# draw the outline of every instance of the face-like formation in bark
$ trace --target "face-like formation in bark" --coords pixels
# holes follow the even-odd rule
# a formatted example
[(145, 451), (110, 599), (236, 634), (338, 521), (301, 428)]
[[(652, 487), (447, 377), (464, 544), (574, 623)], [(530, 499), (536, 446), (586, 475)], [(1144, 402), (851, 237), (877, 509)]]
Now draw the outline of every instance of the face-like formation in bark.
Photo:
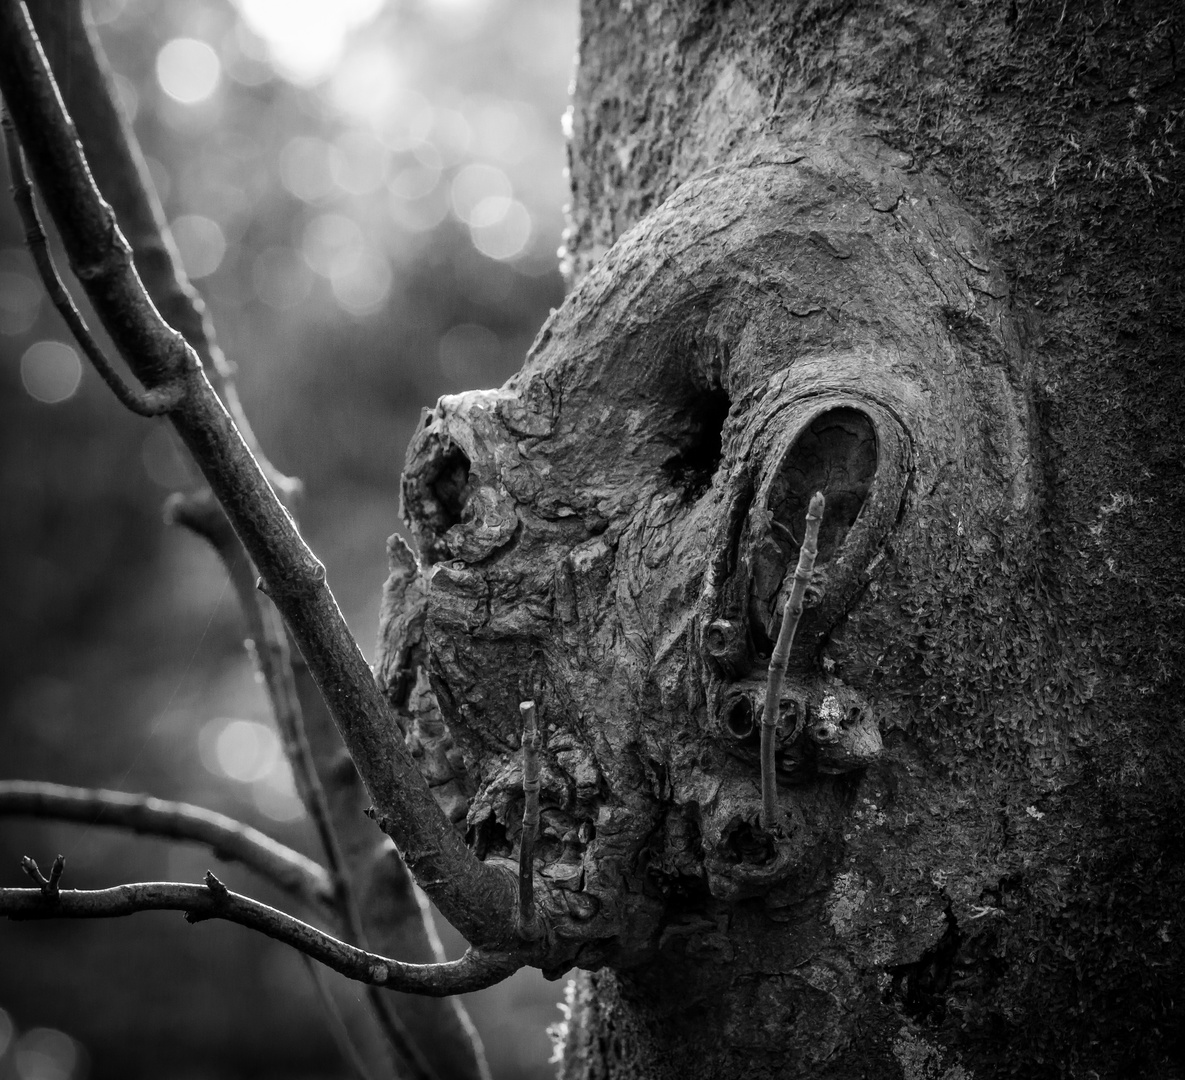
[[(910, 602), (934, 595), (935, 582), (916, 579), (1007, 523), (1025, 522), (1032, 485), (1022, 370), (1001, 287), (969, 218), (928, 203), (891, 161), (786, 151), (692, 180), (619, 242), (543, 328), (522, 371), (501, 389), (448, 396), (425, 415), (404, 475), (404, 509), (419, 549), (419, 570), (396, 550), (379, 666), (393, 699), (416, 717), (409, 733), (442, 800), (482, 857), (513, 857), (522, 817), (518, 702), (534, 698), (545, 734), (538, 876), (551, 887), (547, 906), (558, 964), (634, 963), (709, 905), (760, 897), (770, 911), (790, 910), (806, 891), (821, 888), (842, 856), (859, 782), (869, 769), (888, 775), (927, 674), (910, 627)], [(758, 739), (766, 665), (800, 544), (807, 501), (815, 489), (827, 495), (816, 573), (783, 690), (777, 758), (781, 800), (797, 828), (779, 843), (759, 828)], [(953, 477), (976, 518), (963, 521), (941, 497)], [(928, 560), (902, 558), (923, 544)], [(950, 632), (970, 631), (960, 615)]]

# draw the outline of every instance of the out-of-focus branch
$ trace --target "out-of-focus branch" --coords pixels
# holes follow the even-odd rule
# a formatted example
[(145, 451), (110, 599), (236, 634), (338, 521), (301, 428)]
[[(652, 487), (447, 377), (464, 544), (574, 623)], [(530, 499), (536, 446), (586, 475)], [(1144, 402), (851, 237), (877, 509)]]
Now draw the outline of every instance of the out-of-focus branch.
[(161, 415), (173, 407), (179, 399), (181, 391), (179, 384), (147, 391), (139, 391), (125, 383), (110, 363), (94, 338), (66, 289), (54, 265), (36, 207), (33, 191), (24, 166), (21, 151), (8, 114), (5, 109), (0, 115), (0, 125), (3, 129), (6, 153), (15, 201), (25, 234), (25, 240), (47, 293), (66, 323), (69, 330), (101, 377), (122, 404), (137, 415), (148, 417)]
[(166, 506), (166, 519), (191, 530), (209, 543), (226, 568), (246, 622), (250, 646), (265, 687), (287, 759), (291, 763), (298, 792), (313, 821), (332, 876), (338, 905), (342, 907), (352, 934), (361, 943), (361, 929), (337, 837), (331, 823), (327, 797), (312, 760), (312, 754), (303, 726), (301, 705), (292, 672), (286, 633), (273, 607), (258, 593), (254, 570), (220, 507), (206, 491), (196, 495), (172, 497)]
[[(137, 269), (166, 321), (182, 332), (201, 357), (219, 393), (268, 479), (288, 502), (300, 481), (280, 475), (263, 456), (239, 404), (232, 367), (216, 343), (213, 324), (200, 296), (187, 279), (133, 131), (123, 115), (101, 45), (81, 0), (32, 0), (31, 13), (85, 147), (101, 148), (90, 161), (99, 187), (112, 202), (118, 220), (130, 240)], [(249, 640), (300, 796), (316, 828), (335, 885), (336, 903), (347, 941), (368, 949), (351, 873), (342, 856), (339, 834), (341, 822), (334, 823), (317, 763), (313, 759), (289, 665), (288, 636), (274, 607), (254, 589), (255, 571), (217, 504), (204, 493), (174, 499), (171, 509), (175, 519), (200, 533), (211, 543), (231, 574), (248, 626)], [(399, 1018), (391, 1013), (391, 999), (379, 994), (372, 1002), (386, 1036), (402, 1059), (399, 1071), (427, 1075)], [(425, 1007), (452, 1013), (457, 1006), (430, 1001)], [(314, 716), (333, 728), (331, 717), (321, 708)], [(360, 815), (352, 828), (374, 830)]]
[[(329, 1021), (332, 1036), (344, 1059), (358, 1080), (373, 1080), (368, 1067), (330, 990), (325, 970), (306, 955), (301, 956), (322, 1004), (322, 1008)], [(398, 1075), (393, 1067), (392, 1072)]]
[(287, 914), (227, 889), (213, 874), (207, 873), (205, 885), (153, 882), (128, 884), (100, 890), (60, 890), (50, 895), (44, 887), (31, 889), (0, 888), (0, 915), (20, 919), (120, 917), (151, 910), (182, 910), (190, 923), (212, 918), (235, 922), (288, 945), (353, 980), (398, 989), (408, 993), (439, 996), (470, 992), (491, 986), (512, 974), (522, 964), (508, 954), (485, 954), (471, 948), (460, 960), (440, 964), (414, 965), (373, 954), (347, 944)]
[[(192, 343), (265, 474), (287, 502), (300, 481), (279, 475), (262, 455), (237, 399), (233, 366), (223, 357), (201, 297), (187, 280), (133, 131), (124, 116), (100, 42), (80, 0), (30, 0), (31, 13), (85, 147), (101, 148), (91, 162), (99, 188), (113, 204), (116, 216), (129, 239), (138, 271), (165, 319)], [(372, 947), (357, 899), (356, 881), (372, 878), (371, 859), (394, 859), (403, 878), (407, 877), (398, 856), (374, 843), (372, 824), (361, 815), (351, 796), (358, 782), (352, 763), (336, 764), (346, 754), (318, 690), (306, 679), (308, 693), (296, 694), (290, 672), (288, 639), (273, 606), (253, 588), (255, 572), (220, 510), (198, 494), (172, 506), (176, 517), (205, 536), (230, 570), (248, 626), (248, 632), (300, 796), (317, 830), (335, 885), (348, 940), (364, 948)], [(460, 1003), (408, 998), (399, 1007), (412, 1012), (421, 1045), (446, 1075), (477, 1079), (485, 1075), (484, 1054)], [(398, 931), (377, 942), (380, 951), (425, 962), (444, 958), (429, 946), (435, 937), (415, 902), (409, 908), (386, 896), (372, 894), (370, 907), (398, 907), (404, 917)], [(387, 994), (372, 990), (373, 1005), (390, 1041), (416, 1071), (415, 1052)], [(347, 813), (339, 812), (326, 795), (345, 774)], [(357, 835), (364, 851), (361, 861), (342, 854), (343, 841)], [(309, 730), (327, 751), (309, 750)], [(379, 923), (393, 928), (400, 920), (384, 916)], [(462, 1047), (470, 1044), (468, 1065)]]
[[(364, 812), (369, 800), (357, 771), (342, 746), (322, 697), (301, 657), (293, 656), (293, 671), (315, 763), (325, 782), (332, 819), (357, 896), (363, 922), (366, 948), (417, 963), (441, 962), (445, 955), (433, 926), (430, 909), (417, 894), (404, 863), (388, 838), (376, 834)], [(462, 1003), (457, 999), (440, 1000), (372, 987), (373, 1004), (381, 1020), (395, 1019), (413, 1036), (413, 1042), (436, 1073), (451, 1080), (490, 1080), (483, 1045)]]
[(103, 148), (89, 162), (97, 187), (111, 204), (120, 227), (131, 246), (137, 273), (166, 323), (180, 332), (196, 351), (219, 394), (268, 479), (286, 501), (299, 490), (299, 481), (279, 474), (262, 453), (238, 398), (233, 366), (217, 343), (214, 326), (201, 296), (188, 279), (139, 145), (120, 105), (108, 63), (83, 0), (26, 0), (26, 5), (60, 87), (67, 110), (75, 124), (83, 146)]
[[(166, 506), (166, 518), (195, 532), (210, 544), (227, 569), (247, 625), (249, 644), (265, 687), (301, 799), (311, 816), (327, 858), (334, 883), (334, 902), (344, 928), (343, 937), (350, 943), (369, 950), (370, 946), (354, 885), (359, 867), (350, 865), (339, 841), (339, 831), (367, 831), (373, 838), (373, 828), (356, 806), (350, 822), (334, 812), (320, 774), (328, 769), (319, 768), (305, 730), (304, 702), (310, 703), (312, 720), (333, 728), (315, 685), (303, 698), (298, 692), (286, 633), (274, 608), (256, 587), (254, 570), (220, 508), (207, 493), (173, 497)], [(431, 1050), (419, 1048), (389, 997), (372, 986), (369, 991), (374, 1017), (398, 1061), (397, 1073), (430, 1080), (437, 1075), (424, 1055), (433, 1056)], [(422, 958), (383, 941), (383, 950), (415, 960), (443, 960), (442, 955)], [(452, 1015), (451, 1003), (432, 1001), (425, 1008)], [(407, 913), (408, 920), (423, 924), (418, 909)], [(407, 927), (407, 934), (423, 933), (423, 925)], [(440, 1023), (427, 1027), (427, 1032), (440, 1033)], [(338, 753), (345, 755), (334, 731)]]
[(320, 916), (335, 920), (332, 889), (326, 870), (307, 857), (283, 845), (250, 826), (222, 814), (193, 805), (109, 790), (77, 788), (48, 783), (21, 781), (0, 781), (0, 816), (21, 816), (84, 823), (129, 830), (141, 834), (206, 844), (218, 858), (238, 861), (313, 908)]
[(305, 545), (184, 340), (164, 322), (143, 289), (111, 210), (98, 193), (23, 6), (13, 0), (0, 2), (0, 84), (35, 179), (61, 235), (73, 269), (121, 354), (148, 389), (181, 379), (187, 391), (170, 417), (205, 475), (294, 635), (376, 806), (376, 817), (396, 843), (414, 874), (450, 921), (471, 941), (493, 948), (509, 948), (515, 941), (515, 891), (513, 875), (476, 859), (435, 803), (405, 747), (387, 707), (325, 581), (324, 569)]

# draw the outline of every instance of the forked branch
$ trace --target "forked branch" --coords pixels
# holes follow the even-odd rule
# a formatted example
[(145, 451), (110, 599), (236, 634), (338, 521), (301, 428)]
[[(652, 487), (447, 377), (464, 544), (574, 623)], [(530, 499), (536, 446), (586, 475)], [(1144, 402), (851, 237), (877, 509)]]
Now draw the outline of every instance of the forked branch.
[(333, 918), (331, 882), (324, 869), (307, 857), (271, 839), (262, 832), (222, 814), (193, 805), (109, 790), (77, 788), (42, 782), (0, 781), (0, 816), (20, 816), (85, 823), (128, 830), (140, 834), (205, 844), (219, 858), (238, 861), (315, 909), (321, 915)]
[(63, 240), (72, 267), (119, 352), (148, 390), (181, 382), (186, 390), (169, 416), (227, 514), (299, 646), (375, 804), (378, 818), (403, 854), (413, 874), (451, 922), (471, 941), (499, 947), (514, 941), (516, 900), (513, 875), (476, 859), (434, 801), (402, 741), (386, 705), (325, 581), (324, 568), (308, 549), (205, 376), (193, 350), (166, 324), (144, 290), (111, 210), (97, 190), (25, 10), (17, 0), (0, 0), (0, 85), (33, 176)]
[(14, 199), (25, 235), (25, 240), (47, 293), (75, 339), (100, 376), (124, 406), (138, 415), (148, 417), (161, 415), (175, 406), (183, 390), (180, 383), (148, 390), (138, 390), (126, 384), (111, 364), (93, 336), (61, 280), (49, 250), (48, 242), (37, 211), (31, 183), (25, 170), (21, 151), (6, 108), (0, 115), (10, 176), (12, 180)]
[(103, 49), (87, 11), (87, 0), (26, 0), (26, 6), (46, 51), (69, 75), (58, 84), (83, 146), (102, 149), (90, 163), (97, 186), (114, 208), (115, 216), (132, 249), (136, 270), (153, 302), (169, 325), (179, 331), (198, 354), (203, 366), (270, 483), (286, 501), (300, 490), (299, 481), (279, 474), (262, 453), (240, 404), (234, 378), (234, 365), (221, 351), (207, 307), (187, 276), (135, 134), (123, 113)]
[(86, 919), (120, 917), (151, 910), (176, 910), (184, 912), (190, 923), (212, 918), (227, 920), (249, 928), (292, 947), (352, 980), (415, 994), (440, 997), (483, 989), (505, 979), (522, 964), (509, 954), (487, 954), (471, 948), (459, 961), (421, 965), (404, 963), (353, 947), (287, 914), (227, 889), (213, 874), (207, 872), (205, 884), (137, 883), (96, 890), (59, 890), (52, 876), (41, 887), (29, 889), (0, 888), (0, 915), (18, 919), (77, 918)]

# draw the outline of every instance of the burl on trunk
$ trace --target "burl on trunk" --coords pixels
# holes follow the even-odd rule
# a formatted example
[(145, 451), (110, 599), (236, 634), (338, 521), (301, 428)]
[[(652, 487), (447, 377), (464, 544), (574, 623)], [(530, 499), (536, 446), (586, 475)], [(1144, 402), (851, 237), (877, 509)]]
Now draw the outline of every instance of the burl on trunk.
[[(378, 666), (439, 802), (485, 861), (517, 858), (524, 811), (519, 702), (535, 701), (542, 732), (539, 964), (554, 976), (577, 966), (561, 1074), (565, 1077), (968, 1076), (1095, 1068), (1142, 1060), (1153, 1076), (1171, 1057), (1172, 977), (1181, 955), (1166, 868), (1147, 906), (1113, 928), (1103, 892), (1124, 896), (1133, 876), (1115, 863), (1117, 836), (1099, 828), (1092, 776), (1114, 758), (1104, 712), (1145, 744), (1115, 672), (1141, 650), (1106, 634), (1084, 595), (1121, 596), (1120, 584), (1087, 580), (1078, 515), (1109, 492), (1068, 492), (1057, 470), (1082, 462), (1109, 483), (1088, 437), (1053, 450), (1087, 400), (1062, 397), (1078, 374), (1034, 343), (1074, 333), (1097, 372), (1109, 363), (1105, 339), (1079, 309), (1044, 315), (1053, 260), (1016, 233), (1029, 174), (1002, 195), (971, 200), (932, 121), (942, 86), (969, 146), (999, 139), (1002, 161), (974, 158), (985, 184), (1034, 156), (1023, 141), (1026, 109), (1048, 108), (1084, 22), (1037, 5), (954, 16), (947, 5), (745, 5), (588, 3), (577, 88), (571, 294), (542, 330), (521, 372), (501, 389), (448, 396), (427, 412), (410, 450), (402, 498), (419, 557), (394, 540)], [(827, 496), (816, 570), (780, 697), (775, 759), (781, 827), (762, 827), (759, 754), (766, 670), (814, 491)], [(1009, 49), (1040, 85), (1039, 47), (1057, 45), (1041, 102), (984, 104), (984, 72)], [(1138, 1019), (1117, 1023), (1112, 1005), (1132, 987), (1145, 988)], [(1095, 289), (1107, 262), (1100, 247), (1074, 271)], [(1162, 55), (1129, 53), (1127, 64), (1167, 72)], [(1163, 845), (1151, 842), (1147, 865), (1165, 867)], [(978, 100), (987, 136), (965, 121)], [(1163, 680), (1141, 693), (1165, 702)], [(1042, 258), (1042, 287), (1027, 277)]]

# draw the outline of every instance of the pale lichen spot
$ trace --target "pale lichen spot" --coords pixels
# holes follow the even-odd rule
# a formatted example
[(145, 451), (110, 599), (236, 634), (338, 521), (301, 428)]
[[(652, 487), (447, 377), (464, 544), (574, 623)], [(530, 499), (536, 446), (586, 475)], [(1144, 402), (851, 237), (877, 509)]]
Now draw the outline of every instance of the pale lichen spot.
[(834, 693), (828, 689), (819, 708), (819, 719), (839, 724), (843, 718), (843, 709)]
[(973, 1074), (960, 1064), (944, 1068), (943, 1050), (905, 1028), (901, 1028), (892, 1046), (892, 1051), (900, 1066), (904, 1080), (974, 1080)]
[(828, 900), (827, 911), (830, 924), (839, 937), (848, 937), (853, 933), (855, 917), (865, 901), (867, 893), (858, 872), (851, 871), (840, 874), (835, 881)]

